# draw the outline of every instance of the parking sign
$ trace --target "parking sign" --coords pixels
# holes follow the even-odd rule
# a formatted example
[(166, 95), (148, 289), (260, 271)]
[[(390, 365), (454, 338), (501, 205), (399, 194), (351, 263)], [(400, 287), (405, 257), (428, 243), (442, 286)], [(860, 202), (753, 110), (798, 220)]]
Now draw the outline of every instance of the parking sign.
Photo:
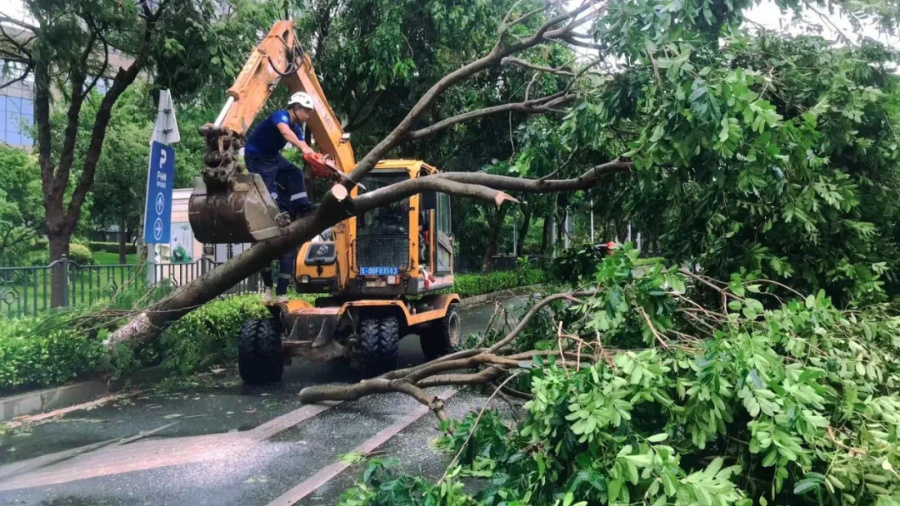
[(147, 187), (147, 195), (144, 222), (144, 240), (146, 244), (161, 243), (166, 243), (170, 242), (171, 228), (172, 194), (173, 194), (175, 152), (173, 148), (154, 140), (151, 145), (150, 163)]

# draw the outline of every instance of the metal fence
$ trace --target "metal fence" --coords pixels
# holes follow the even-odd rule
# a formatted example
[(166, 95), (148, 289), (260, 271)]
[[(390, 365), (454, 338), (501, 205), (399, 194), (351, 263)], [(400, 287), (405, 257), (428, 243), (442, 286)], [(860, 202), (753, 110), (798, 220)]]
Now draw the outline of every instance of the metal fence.
[[(65, 282), (62, 286), (64, 307), (86, 306), (103, 299), (111, 299), (129, 288), (139, 290), (162, 284), (178, 287), (190, 282), (210, 272), (220, 264), (206, 258), (190, 263), (99, 265), (81, 265), (69, 259), (64, 258), (45, 266), (19, 267), (0, 267), (0, 317), (12, 317), (36, 314), (52, 307), (51, 296), (54, 272), (65, 276)], [(253, 275), (229, 290), (228, 294), (260, 292), (262, 286), (260, 275)]]

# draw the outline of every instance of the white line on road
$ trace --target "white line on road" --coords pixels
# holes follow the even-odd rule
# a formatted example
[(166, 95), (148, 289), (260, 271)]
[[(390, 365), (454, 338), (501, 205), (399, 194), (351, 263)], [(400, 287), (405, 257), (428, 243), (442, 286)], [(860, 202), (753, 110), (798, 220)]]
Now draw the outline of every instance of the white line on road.
[[(322, 469), (313, 476), (291, 489), (273, 501), (267, 506), (289, 506), (294, 504), (306, 497), (348, 468), (352, 465), (339, 460)], [(394, 436), (429, 412), (429, 408), (420, 404), (417, 409), (405, 417), (373, 436), (354, 449), (351, 453), (369, 454)], [(452, 397), (457, 391), (453, 389), (447, 389), (437, 397), (445, 401)]]

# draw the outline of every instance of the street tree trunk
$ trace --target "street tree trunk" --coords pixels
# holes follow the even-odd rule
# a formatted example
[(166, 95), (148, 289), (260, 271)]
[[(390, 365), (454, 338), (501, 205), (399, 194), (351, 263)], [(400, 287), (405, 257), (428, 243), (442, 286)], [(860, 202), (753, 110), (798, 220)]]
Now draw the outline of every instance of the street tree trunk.
[(485, 273), (491, 270), (491, 258), (497, 254), (498, 244), (498, 238), (504, 222), (508, 207), (502, 207), (493, 212), (494, 218), (491, 224), (482, 264), (481, 272)]
[(524, 246), (526, 241), (526, 237), (529, 232), (533, 210), (531, 206), (525, 206), (523, 209), (523, 221), (518, 232), (516, 251), (519, 256), (524, 256)]
[(124, 216), (120, 218), (119, 229), (119, 236), (118, 234), (119, 242), (119, 264), (123, 265), (127, 263), (127, 243), (126, 220)]
[(67, 269), (65, 264), (54, 264), (52, 263), (68, 257), (69, 253), (70, 238), (71, 234), (64, 231), (48, 231), (48, 238), (51, 264), (53, 265), (51, 283), (51, 307), (62, 307), (66, 305)]
[(552, 214), (548, 214), (548, 215), (544, 217), (541, 246), (539, 252), (540, 256), (544, 257), (547, 253), (548, 247), (550, 247), (551, 238), (553, 226), (553, 218)]

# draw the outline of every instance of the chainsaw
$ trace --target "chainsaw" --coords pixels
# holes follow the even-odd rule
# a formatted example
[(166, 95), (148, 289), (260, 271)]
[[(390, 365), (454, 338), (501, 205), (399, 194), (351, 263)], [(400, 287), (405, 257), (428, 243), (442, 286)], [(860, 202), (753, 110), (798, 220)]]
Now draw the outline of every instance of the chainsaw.
[(368, 191), (366, 187), (360, 183), (353, 182), (344, 172), (337, 169), (333, 157), (327, 154), (315, 153), (308, 153), (303, 155), (303, 159), (310, 168), (315, 176), (323, 178), (327, 178), (342, 182), (348, 182), (352, 185), (357, 186), (364, 191)]

